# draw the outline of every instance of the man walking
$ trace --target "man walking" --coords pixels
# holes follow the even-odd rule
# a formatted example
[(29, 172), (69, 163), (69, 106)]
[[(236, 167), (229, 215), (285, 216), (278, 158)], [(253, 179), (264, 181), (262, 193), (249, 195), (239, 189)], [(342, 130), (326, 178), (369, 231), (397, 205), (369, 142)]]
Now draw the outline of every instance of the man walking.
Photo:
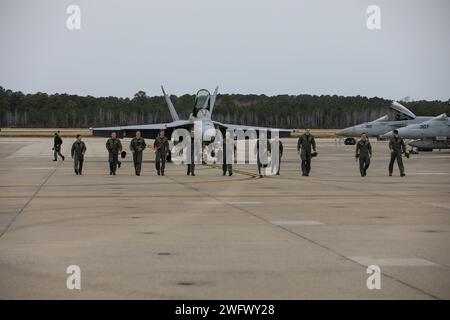
[(359, 163), (360, 173), (363, 178), (367, 175), (367, 170), (369, 167), (370, 163), (370, 159), (372, 155), (372, 148), (370, 143), (368, 140), (367, 136), (364, 132), (361, 136), (361, 139), (357, 142), (356, 147), (356, 153), (355, 155), (356, 159), (359, 159)]
[[(185, 149), (188, 151), (190, 149), (189, 154), (185, 155), (188, 157), (190, 156), (190, 162), (187, 158), (188, 163), (187, 166), (187, 175), (195, 176), (195, 158), (196, 160), (195, 153), (195, 145), (197, 142), (195, 139), (195, 134), (194, 130), (191, 131), (190, 148)], [(201, 149), (201, 144), (200, 146), (200, 151)]]
[(227, 131), (223, 140), (222, 160), (223, 162), (222, 167), (223, 175), (224, 177), (228, 171), (229, 176), (232, 176), (233, 172), (232, 173), (232, 168), (234, 148), (234, 139), (231, 139), (231, 133)]
[(297, 150), (300, 155), (301, 160), (302, 176), (309, 176), (311, 168), (311, 163), (312, 151), (316, 153), (316, 145), (314, 137), (310, 133), (310, 129), (306, 129), (304, 134), (298, 139)]
[(154, 147), (155, 153), (155, 164), (158, 176), (159, 175), (160, 175), (164, 176), (165, 166), (168, 150), (169, 152), (169, 143), (167, 137), (165, 137), (165, 131), (161, 129), (159, 132), (159, 136), (155, 139), (153, 147)]
[(391, 152), (391, 156), (389, 166), (389, 176), (392, 176), (394, 164), (395, 160), (396, 160), (399, 168), (401, 177), (404, 177), (405, 175), (404, 171), (404, 167), (402, 159), (402, 153), (405, 153), (405, 157), (409, 157), (409, 154), (406, 149), (406, 146), (403, 139), (399, 136), (398, 130), (393, 130), (393, 137), (390, 139), (389, 144), (389, 148)]
[(80, 134), (76, 135), (76, 140), (73, 144), (71, 150), (71, 156), (73, 160), (74, 158), (74, 170), (77, 176), (78, 175), (82, 175), (82, 171), (84, 159), (84, 155), (86, 151), (86, 147), (85, 143), (80, 139), (82, 139)]
[(112, 131), (111, 138), (107, 139), (106, 146), (107, 151), (108, 149), (109, 157), (110, 175), (116, 175), (116, 173), (118, 162), (118, 158), (119, 154), (122, 150), (122, 146), (121, 142), (119, 138), (117, 138), (117, 133)]
[(57, 156), (59, 155), (62, 159), (64, 162), (65, 158), (60, 152), (63, 141), (59, 134), (59, 131), (54, 133), (54, 144), (53, 148), (54, 152), (54, 160), (52, 161), (57, 161)]
[(141, 132), (138, 130), (136, 133), (135, 137), (131, 140), (130, 145), (130, 150), (132, 151), (133, 155), (133, 160), (135, 171), (136, 176), (140, 176), (142, 161), (143, 155), (143, 151), (146, 147), (145, 139), (141, 137)]
[(256, 142), (255, 149), (256, 156), (257, 162), (257, 166), (260, 179), (261, 178), (266, 174), (266, 169), (269, 163), (268, 158), (270, 150), (270, 144), (268, 140), (267, 141), (267, 136), (265, 131), (259, 131), (259, 136)]
[(282, 142), (278, 137), (274, 142), (278, 144), (278, 167), (276, 175), (280, 175), (281, 160), (283, 153), (283, 146)]

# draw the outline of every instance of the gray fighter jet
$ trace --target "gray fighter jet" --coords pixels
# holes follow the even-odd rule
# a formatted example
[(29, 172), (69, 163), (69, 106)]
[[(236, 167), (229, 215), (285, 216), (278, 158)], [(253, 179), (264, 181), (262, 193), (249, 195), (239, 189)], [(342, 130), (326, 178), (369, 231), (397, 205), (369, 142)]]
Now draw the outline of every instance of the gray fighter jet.
[[(418, 151), (431, 151), (434, 149), (446, 149), (450, 148), (450, 120), (446, 114), (442, 114), (420, 124), (412, 124), (398, 129), (399, 134), (402, 138), (409, 139), (415, 139), (407, 143), (411, 146), (417, 148)], [(383, 135), (386, 137), (391, 137), (393, 133), (392, 131)]]
[[(195, 98), (193, 110), (188, 119), (184, 120), (180, 119), (170, 98), (165, 92), (163, 87), (161, 86), (162, 91), (169, 109), (173, 121), (168, 123), (148, 124), (126, 126), (90, 128), (94, 136), (110, 136), (112, 132), (117, 132), (119, 137), (129, 137), (133, 136), (137, 130), (141, 131), (143, 137), (155, 139), (161, 129), (166, 130), (166, 136), (170, 137), (174, 129), (181, 128), (191, 130), (196, 123), (195, 131), (198, 136), (203, 137), (203, 142), (210, 143), (214, 141), (217, 133), (217, 129), (223, 133), (228, 129), (235, 130), (239, 129), (245, 131), (249, 129), (257, 130), (269, 130), (277, 129), (280, 137), (289, 136), (293, 130), (289, 129), (268, 128), (231, 124), (226, 124), (211, 120), (218, 91), (217, 86), (212, 96), (207, 89), (202, 89), (198, 91)], [(197, 130), (201, 127), (201, 133)]]
[(393, 102), (390, 107), (395, 113), (394, 119), (390, 119), (388, 115), (382, 117), (373, 121), (360, 124), (339, 130), (336, 132), (336, 136), (347, 137), (344, 142), (346, 144), (355, 144), (357, 141), (353, 138), (365, 133), (370, 137), (374, 137), (381, 138), (386, 133), (395, 129), (401, 128), (411, 124), (418, 124), (433, 118), (429, 116), (417, 116), (404, 106), (397, 102)]

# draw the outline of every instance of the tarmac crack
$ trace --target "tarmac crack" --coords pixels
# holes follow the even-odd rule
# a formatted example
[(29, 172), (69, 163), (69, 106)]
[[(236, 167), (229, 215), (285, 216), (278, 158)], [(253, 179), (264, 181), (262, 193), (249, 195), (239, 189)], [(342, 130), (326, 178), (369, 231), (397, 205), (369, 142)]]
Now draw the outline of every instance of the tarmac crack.
[[(278, 226), (278, 227), (298, 236), (299, 237), (323, 248), (330, 252), (335, 254), (344, 259), (360, 266), (366, 270), (367, 266), (356, 261), (350, 258), (345, 255), (338, 252), (325, 245), (321, 244), (318, 242), (282, 226)], [(384, 272), (383, 271), (383, 275), (392, 280), (404, 285), (408, 287), (432, 298), (437, 300), (441, 300), (441, 298), (434, 295), (426, 291), (393, 276)], [(384, 197), (392, 198), (393, 197), (378, 194), (375, 192), (370, 192), (374, 195)], [(349, 187), (339, 187), (350, 191), (357, 192), (357, 191), (350, 188)], [(318, 181), (311, 181), (323, 185), (325, 184)], [(263, 221), (267, 219), (261, 218)]]
[[(178, 181), (172, 178), (168, 178), (171, 180), (187, 188), (209, 197), (212, 199), (221, 203), (224, 205), (231, 207), (246, 214), (251, 216), (272, 226), (282, 230), (296, 237), (306, 241), (327, 251), (341, 258), (366, 270), (368, 267), (329, 247), (314, 240), (294, 231), (287, 228), (283, 226), (273, 224), (271, 221), (259, 216), (256, 214), (246, 209), (232, 203), (226, 202), (203, 191), (196, 188), (191, 187), (186, 183)], [(391, 275), (383, 272), (383, 275), (393, 281), (403, 285), (411, 289), (419, 292), (429, 297), (438, 300), (442, 299), (426, 291), (406, 282)], [(321, 184), (323, 184), (316, 181), (312, 181)]]
[(42, 188), (49, 180), (57, 170), (63, 162), (58, 162), (56, 167), (46, 176), (44, 180), (38, 187), (31, 197), (29, 199), (22, 207), (12, 218), (3, 230), (1, 230), (0, 234), (0, 238), (9, 230), (12, 225), (28, 206), (33, 200), (35, 198)]

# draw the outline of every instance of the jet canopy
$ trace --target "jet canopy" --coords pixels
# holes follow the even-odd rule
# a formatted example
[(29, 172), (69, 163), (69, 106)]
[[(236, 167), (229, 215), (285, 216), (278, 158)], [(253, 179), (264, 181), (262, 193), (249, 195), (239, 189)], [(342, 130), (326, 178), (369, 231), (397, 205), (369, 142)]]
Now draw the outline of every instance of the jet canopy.
[(395, 120), (399, 121), (400, 120), (411, 120), (416, 118), (415, 114), (413, 113), (408, 109), (399, 103), (395, 101), (391, 104), (390, 108), (396, 112), (397, 113), (395, 119)]
[(209, 91), (205, 89), (202, 89), (197, 92), (195, 100), (195, 109), (199, 110), (202, 109), (209, 109), (210, 92)]

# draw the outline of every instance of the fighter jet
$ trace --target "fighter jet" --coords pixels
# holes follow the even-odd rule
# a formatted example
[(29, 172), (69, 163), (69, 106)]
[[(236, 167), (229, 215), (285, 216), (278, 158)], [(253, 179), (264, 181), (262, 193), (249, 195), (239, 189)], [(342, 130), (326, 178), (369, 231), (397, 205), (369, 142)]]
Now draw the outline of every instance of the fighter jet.
[[(130, 137), (134, 135), (137, 130), (141, 131), (143, 137), (148, 138), (156, 138), (160, 130), (164, 129), (169, 138), (174, 129), (181, 128), (191, 130), (196, 123), (196, 134), (203, 138), (203, 142), (209, 143), (214, 142), (217, 133), (217, 129), (223, 133), (228, 129), (236, 130), (240, 129), (245, 131), (249, 129), (254, 129), (255, 131), (275, 129), (279, 130), (279, 136), (289, 136), (293, 129), (285, 129), (269, 128), (230, 124), (226, 124), (211, 120), (218, 91), (217, 86), (212, 96), (207, 89), (200, 89), (196, 95), (192, 112), (187, 119), (181, 120), (170, 98), (166, 93), (162, 85), (161, 87), (163, 94), (173, 121), (168, 123), (148, 124), (113, 127), (107, 127), (91, 128), (93, 136), (110, 136), (112, 132), (117, 132), (119, 137)], [(201, 132), (198, 132), (199, 128), (201, 128)], [(198, 125), (200, 121), (202, 125)]]
[[(402, 128), (398, 129), (399, 135), (406, 139), (416, 139), (407, 143), (412, 147), (416, 147), (418, 151), (431, 151), (434, 149), (446, 149), (450, 148), (450, 120), (446, 114), (442, 114), (420, 124), (412, 124)], [(392, 131), (383, 135), (386, 137), (392, 136), (393, 132)]]
[(380, 138), (387, 132), (412, 124), (420, 123), (432, 119), (432, 117), (426, 116), (417, 116), (408, 109), (399, 103), (394, 101), (391, 105), (390, 108), (395, 111), (395, 119), (390, 119), (388, 115), (386, 115), (373, 121), (360, 124), (339, 130), (336, 132), (336, 136), (347, 137), (344, 142), (346, 144), (356, 144), (354, 137), (360, 136), (362, 133), (366, 133), (369, 137), (375, 137)]

